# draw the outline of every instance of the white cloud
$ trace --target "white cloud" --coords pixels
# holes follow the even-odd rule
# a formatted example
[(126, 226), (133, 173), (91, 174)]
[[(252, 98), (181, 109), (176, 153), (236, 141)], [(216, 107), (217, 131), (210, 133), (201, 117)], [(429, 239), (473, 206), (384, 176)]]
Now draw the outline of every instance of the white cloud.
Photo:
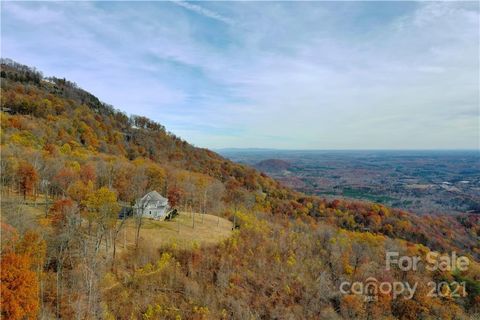
[(218, 13), (207, 9), (201, 6), (190, 3), (186, 1), (176, 0), (172, 0), (172, 3), (174, 3), (193, 12), (194, 12), (203, 16), (217, 20), (229, 25), (235, 25), (235, 23), (232, 19), (225, 17)]

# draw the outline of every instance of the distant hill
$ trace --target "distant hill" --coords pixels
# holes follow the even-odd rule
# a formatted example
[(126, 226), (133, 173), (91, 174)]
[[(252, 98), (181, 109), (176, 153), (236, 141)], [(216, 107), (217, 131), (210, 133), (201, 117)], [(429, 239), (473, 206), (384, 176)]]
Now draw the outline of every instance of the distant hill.
[(289, 162), (279, 159), (267, 159), (257, 163), (255, 166), (258, 170), (265, 172), (279, 172), (287, 170), (292, 166)]

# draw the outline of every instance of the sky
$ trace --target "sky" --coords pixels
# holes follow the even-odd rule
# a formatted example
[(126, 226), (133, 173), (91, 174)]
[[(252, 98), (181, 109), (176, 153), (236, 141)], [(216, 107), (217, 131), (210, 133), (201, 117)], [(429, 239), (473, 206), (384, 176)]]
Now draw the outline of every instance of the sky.
[(47, 76), (65, 77), (118, 109), (130, 114), (144, 115), (166, 126), (168, 130), (197, 146), (211, 148), (348, 149), (479, 149), (479, 80), (479, 2), (473, 2), (189, 2), (183, 1), (129, 2), (11, 2), (1, 1), (1, 56), (37, 68)]

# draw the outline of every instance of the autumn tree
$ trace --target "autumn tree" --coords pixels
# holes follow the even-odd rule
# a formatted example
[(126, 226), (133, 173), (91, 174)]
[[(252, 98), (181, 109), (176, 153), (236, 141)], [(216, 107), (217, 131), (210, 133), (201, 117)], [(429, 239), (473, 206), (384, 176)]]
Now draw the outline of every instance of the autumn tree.
[(94, 189), (94, 187), (92, 181), (90, 180), (86, 183), (81, 180), (77, 180), (72, 184), (69, 187), (67, 191), (67, 195), (72, 199), (78, 203), (80, 207), (83, 207), (87, 198), (90, 196)]
[(1, 285), (1, 313), (3, 318), (8, 319), (36, 319), (38, 311), (38, 284), (35, 272), (31, 270), (31, 258), (25, 254), (17, 254), (14, 252), (8, 252), (1, 255)]
[[(145, 194), (147, 189), (147, 184), (148, 182), (143, 163), (139, 163), (136, 167), (129, 185), (131, 191), (132, 197), (134, 200), (132, 204), (136, 204)], [(143, 222), (143, 208), (137, 208), (140, 212), (134, 212), (135, 225), (136, 229), (135, 242), (135, 246), (137, 249), (140, 237), (140, 232)]]
[(78, 245), (80, 238), (82, 237), (79, 229), (79, 225), (81, 220), (76, 203), (70, 199), (65, 198), (55, 201), (50, 210), (52, 225), (56, 236), (51, 241), (52, 248), (54, 248), (51, 253), (51, 258), (54, 263), (56, 269), (55, 286), (55, 312), (58, 318), (60, 316), (63, 293), (64, 271), (66, 263), (69, 259), (69, 258), (77, 253), (75, 249)]
[(223, 201), (224, 197), (225, 189), (224, 185), (219, 181), (215, 180), (207, 187), (207, 192), (206, 192), (208, 196), (206, 200), (205, 209), (212, 213), (217, 215), (217, 226), (219, 225), (220, 219), (220, 213), (224, 210), (225, 206)]
[(239, 182), (231, 178), (226, 184), (226, 189), (225, 193), (224, 198), (226, 202), (233, 206), (234, 213), (233, 220), (234, 228), (237, 228), (236, 222), (236, 218), (238, 210), (241, 204), (245, 201), (246, 197), (246, 193)]
[(2, 189), (7, 191), (9, 193), (11, 187), (15, 185), (14, 182), (16, 178), (17, 170), (17, 159), (12, 155), (12, 151), (10, 148), (2, 146), (2, 155), (0, 158), (0, 171), (1, 173), (0, 178)]
[(45, 242), (40, 238), (38, 234), (32, 231), (27, 231), (24, 235), (20, 237), (15, 229), (8, 225), (2, 223), (2, 252), (1, 256), (0, 281), (1, 292), (0, 297), (0, 307), (2, 318), (9, 319), (36, 319), (39, 307), (38, 298), (38, 283), (41, 276), (46, 247)]
[(36, 184), (38, 180), (38, 175), (34, 167), (29, 163), (24, 161), (20, 163), (17, 172), (17, 174), (19, 181), (20, 192), (23, 194), (24, 200), (26, 199), (26, 195), (32, 191)]
[[(97, 226), (97, 241), (96, 248), (98, 249), (104, 237), (106, 238), (107, 232), (114, 227), (117, 219), (120, 207), (117, 202), (117, 197), (114, 191), (106, 187), (103, 187), (90, 194), (86, 201), (87, 208), (93, 213), (94, 219)], [(106, 245), (108, 246), (108, 241)]]
[(69, 213), (72, 211), (75, 205), (73, 201), (72, 200), (67, 198), (63, 198), (56, 201), (55, 201), (50, 209), (52, 225), (57, 228), (61, 229), (65, 227), (64, 225), (66, 222), (68, 218)]
[(128, 162), (122, 161), (117, 161), (114, 166), (113, 174), (114, 176), (112, 184), (112, 187), (116, 190), (118, 194), (118, 198), (123, 201), (132, 201), (133, 197), (131, 189), (131, 182), (133, 178), (133, 174), (135, 173), (135, 167)]
[(176, 208), (180, 203), (183, 194), (183, 190), (179, 187), (175, 186), (172, 186), (168, 191), (167, 196), (169, 204), (172, 208)]
[(152, 190), (156, 190), (161, 193), (163, 193), (165, 187), (166, 181), (166, 174), (164, 169), (157, 165), (152, 163), (153, 164), (148, 165), (146, 169), (146, 173), (148, 180), (147, 189), (151, 191)]
[(65, 195), (69, 187), (77, 178), (76, 172), (72, 168), (68, 167), (63, 167), (65, 168), (60, 169), (53, 179), (60, 189), (62, 194)]
[(96, 169), (94, 165), (90, 163), (88, 163), (81, 167), (80, 172), (80, 179), (81, 179), (83, 183), (87, 184), (90, 182), (94, 183), (95, 185), (97, 175), (96, 174)]

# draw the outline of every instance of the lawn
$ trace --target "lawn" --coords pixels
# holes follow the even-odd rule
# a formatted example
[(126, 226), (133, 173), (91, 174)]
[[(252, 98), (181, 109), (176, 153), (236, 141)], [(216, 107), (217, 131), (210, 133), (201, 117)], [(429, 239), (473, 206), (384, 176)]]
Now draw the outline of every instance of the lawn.
[[(188, 212), (181, 212), (172, 221), (158, 221), (144, 218), (142, 222), (142, 227), (140, 233), (140, 241), (143, 246), (147, 245), (155, 248), (159, 248), (165, 245), (174, 245), (180, 248), (189, 248), (195, 245), (208, 245), (217, 243), (231, 235), (233, 225), (229, 220), (208, 214), (202, 215), (198, 213), (194, 213), (195, 219), (195, 227), (193, 227), (193, 214)], [(135, 243), (135, 219), (129, 218), (119, 235), (117, 245), (120, 250), (126, 247), (133, 247)]]

